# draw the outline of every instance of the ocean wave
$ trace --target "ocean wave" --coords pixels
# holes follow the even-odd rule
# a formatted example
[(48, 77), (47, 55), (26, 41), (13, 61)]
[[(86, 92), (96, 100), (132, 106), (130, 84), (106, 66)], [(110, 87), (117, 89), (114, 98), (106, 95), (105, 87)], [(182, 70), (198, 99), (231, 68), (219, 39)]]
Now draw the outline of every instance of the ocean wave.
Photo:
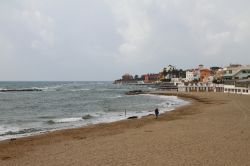
[(65, 85), (55, 85), (57, 86), (52, 86), (38, 87), (32, 87), (38, 89), (39, 89), (43, 91), (57, 91)]
[(52, 86), (44, 87), (35, 87), (33, 88), (39, 89), (43, 91), (69, 91), (73, 92), (82, 91), (88, 91), (92, 89), (86, 88), (81, 88), (77, 86), (73, 86), (65, 84), (61, 85)]
[(83, 88), (81, 89), (74, 89), (70, 90), (73, 92), (84, 91), (89, 91), (91, 89)]
[(40, 129), (30, 128), (21, 129), (17, 127), (9, 127), (3, 126), (1, 127), (0, 128), (0, 136), (15, 135), (30, 133), (36, 132), (41, 130)]
[(21, 130), (17, 127), (13, 127), (9, 126), (2, 125), (4, 126), (0, 126), (0, 136), (1, 136), (6, 133), (10, 131), (11, 131), (15, 132)]
[(121, 95), (116, 95), (118, 96), (108, 97), (106, 98), (113, 99), (124, 97)]
[(158, 104), (158, 107), (165, 109), (166, 108), (173, 107), (173, 103), (168, 102), (165, 102)]
[(147, 96), (157, 98), (159, 98), (171, 100), (179, 100), (177, 96), (172, 96), (162, 95), (148, 94), (138, 94), (142, 96)]
[(103, 92), (106, 91), (122, 91), (127, 89), (123, 89), (109, 88), (100, 88), (98, 89), (92, 89), (94, 90)]
[(162, 95), (146, 94), (141, 94), (139, 95), (147, 96), (155, 98), (159, 98), (162, 99), (167, 100), (167, 102), (163, 101), (165, 102), (159, 104), (161, 105), (159, 106), (166, 107), (178, 106), (181, 105), (189, 103), (183, 100), (181, 100), (176, 96), (170, 96)]
[(37, 87), (21, 88), (0, 88), (0, 92), (25, 92), (40, 91), (56, 91), (57, 89), (63, 87), (61, 86), (49, 86), (47, 87)]
[(75, 122), (83, 120), (83, 118), (81, 117), (74, 117), (70, 118), (64, 118), (58, 119), (48, 120), (47, 123), (49, 124), (62, 123), (66, 123)]
[(56, 117), (53, 116), (41, 116), (37, 118), (44, 119), (51, 119)]

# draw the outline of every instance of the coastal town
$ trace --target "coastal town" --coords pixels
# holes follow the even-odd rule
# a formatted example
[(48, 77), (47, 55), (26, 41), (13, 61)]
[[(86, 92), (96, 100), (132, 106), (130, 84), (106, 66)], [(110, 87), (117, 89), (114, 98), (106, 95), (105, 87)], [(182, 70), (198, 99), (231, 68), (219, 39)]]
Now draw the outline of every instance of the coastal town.
[(222, 92), (227, 93), (246, 94), (250, 94), (250, 65), (232, 64), (225, 67), (207, 67), (201, 64), (194, 68), (185, 70), (176, 68), (175, 66), (169, 65), (165, 67), (158, 73), (152, 73), (144, 74), (140, 76), (136, 75), (134, 76), (128, 73), (123, 75), (122, 78), (114, 81), (115, 84), (121, 84), (144, 85), (153, 86), (159, 89), (164, 90), (183, 92)]

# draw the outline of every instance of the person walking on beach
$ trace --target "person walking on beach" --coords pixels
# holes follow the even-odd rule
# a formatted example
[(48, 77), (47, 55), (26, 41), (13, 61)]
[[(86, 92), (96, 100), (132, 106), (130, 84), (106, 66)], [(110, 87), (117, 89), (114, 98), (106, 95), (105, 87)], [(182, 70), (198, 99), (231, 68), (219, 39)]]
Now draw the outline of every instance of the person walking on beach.
[(158, 107), (157, 109), (156, 107), (155, 112), (156, 120), (158, 118), (159, 112)]

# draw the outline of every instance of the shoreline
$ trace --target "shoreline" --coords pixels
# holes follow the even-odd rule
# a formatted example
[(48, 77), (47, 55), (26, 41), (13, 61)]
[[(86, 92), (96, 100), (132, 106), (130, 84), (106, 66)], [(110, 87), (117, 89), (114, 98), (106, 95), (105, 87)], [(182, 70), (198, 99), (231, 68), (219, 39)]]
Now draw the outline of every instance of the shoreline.
[(248, 117), (250, 111), (249, 96), (230, 95), (218, 93), (163, 93), (166, 95), (173, 95), (193, 101), (191, 104), (181, 106), (172, 111), (160, 115), (156, 121), (153, 115), (149, 115), (139, 119), (123, 120), (115, 122), (99, 124), (72, 129), (68, 129), (46, 133), (36, 136), (20, 138), (13, 140), (5, 140), (0, 142), (0, 164), (11, 165), (17, 164), (22, 165), (123, 165), (165, 165), (167, 161), (171, 165), (248, 165), (250, 161), (247, 154), (250, 154), (250, 127)]
[[(153, 114), (154, 114), (153, 111), (151, 112), (145, 113), (145, 115), (139, 115), (135, 114), (130, 116), (127, 116), (123, 118), (109, 121), (98, 122), (90, 124), (80, 125), (74, 126), (70, 126), (62, 128), (48, 130), (40, 131), (32, 133), (26, 133), (18, 135), (14, 135), (10, 136), (5, 139), (0, 139), (0, 144), (2, 141), (15, 140), (22, 138), (31, 137), (32, 137), (41, 135), (53, 132), (75, 129), (82, 128), (94, 125), (110, 123), (112, 123), (127, 120), (129, 120), (129, 118), (134, 119), (139, 119), (144, 118)], [(186, 105), (190, 104), (188, 100), (184, 98), (181, 98), (179, 99), (189, 103), (186, 103), (176, 106), (173, 108), (164, 108), (164, 109), (161, 114), (163, 114), (167, 112), (174, 111), (175, 111), (176, 108)], [(136, 95), (147, 95), (164, 96), (169, 96), (171, 95), (166, 95), (158, 93), (148, 93), (142, 92), (144, 93), (133, 94)], [(137, 117), (135, 118), (130, 118), (132, 117)], [(174, 96), (176, 95), (172, 95), (170, 96)]]

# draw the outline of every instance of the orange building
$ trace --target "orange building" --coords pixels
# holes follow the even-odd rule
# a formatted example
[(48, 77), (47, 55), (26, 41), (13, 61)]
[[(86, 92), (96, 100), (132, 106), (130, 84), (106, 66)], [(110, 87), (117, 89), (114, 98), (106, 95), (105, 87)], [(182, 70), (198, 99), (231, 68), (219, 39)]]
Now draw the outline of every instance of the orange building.
[(207, 79), (208, 81), (208, 79), (211, 75), (211, 71), (208, 69), (200, 69), (200, 82), (206, 82)]

